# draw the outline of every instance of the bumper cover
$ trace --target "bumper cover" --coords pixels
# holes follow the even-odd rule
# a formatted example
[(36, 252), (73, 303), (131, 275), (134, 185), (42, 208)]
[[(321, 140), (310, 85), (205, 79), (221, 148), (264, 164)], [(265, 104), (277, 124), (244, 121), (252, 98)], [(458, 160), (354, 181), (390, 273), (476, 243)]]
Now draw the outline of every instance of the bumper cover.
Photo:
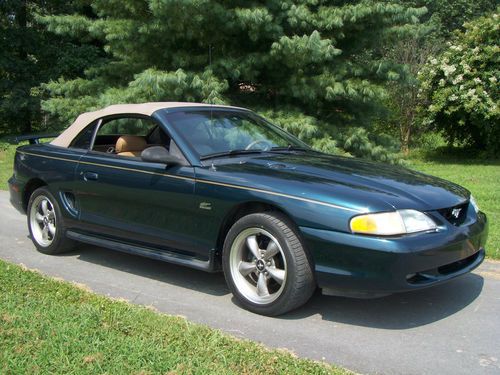
[(345, 295), (361, 296), (380, 295), (419, 289), (442, 283), (471, 271), (483, 262), (485, 255), (484, 247), (487, 237), (488, 225), (486, 216), (480, 212), (469, 224), (458, 227), (450, 225), (440, 232), (410, 235), (393, 238), (366, 236), (301, 227), (304, 238), (314, 258), (317, 282), (319, 287), (338, 292)]
[(23, 207), (23, 199), (22, 194), (23, 188), (16, 180), (13, 175), (8, 181), (9, 190), (10, 196), (10, 203), (20, 212), (24, 214), (25, 214), (25, 211)]

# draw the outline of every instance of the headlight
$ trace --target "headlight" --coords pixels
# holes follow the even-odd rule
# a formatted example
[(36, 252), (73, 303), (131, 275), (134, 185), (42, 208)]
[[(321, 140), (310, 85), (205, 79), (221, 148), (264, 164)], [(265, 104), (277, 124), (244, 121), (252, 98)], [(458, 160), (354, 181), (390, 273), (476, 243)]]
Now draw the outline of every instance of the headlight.
[(476, 213), (479, 213), (480, 210), (478, 205), (474, 197), (471, 195), (469, 200), (471, 205), (472, 205)]
[(423, 213), (415, 210), (408, 209), (382, 213), (368, 214), (357, 216), (351, 219), (350, 224), (350, 228), (353, 233), (358, 233), (378, 235), (395, 235), (419, 232), (424, 231), (434, 230), (438, 227), (430, 217)]

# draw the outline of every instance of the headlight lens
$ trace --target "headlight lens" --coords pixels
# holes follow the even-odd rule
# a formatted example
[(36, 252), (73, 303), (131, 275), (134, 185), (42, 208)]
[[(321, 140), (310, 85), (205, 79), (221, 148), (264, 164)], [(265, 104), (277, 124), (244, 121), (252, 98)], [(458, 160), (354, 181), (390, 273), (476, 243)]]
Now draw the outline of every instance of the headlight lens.
[(474, 197), (471, 194), (470, 199), (470, 203), (473, 207), (476, 213), (479, 213), (480, 210), (478, 205)]
[(357, 233), (380, 235), (395, 235), (419, 232), (433, 230), (437, 228), (436, 224), (430, 217), (423, 213), (415, 210), (400, 210), (392, 212), (369, 214), (357, 216), (351, 219), (350, 224), (350, 228), (352, 232)]

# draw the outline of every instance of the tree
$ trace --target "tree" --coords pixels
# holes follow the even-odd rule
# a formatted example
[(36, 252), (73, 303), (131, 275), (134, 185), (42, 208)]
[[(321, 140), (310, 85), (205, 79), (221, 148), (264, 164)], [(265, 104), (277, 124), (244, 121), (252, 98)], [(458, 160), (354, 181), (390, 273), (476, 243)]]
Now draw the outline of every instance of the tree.
[(418, 94), (420, 90), (420, 83), (417, 77), (417, 73), (424, 65), (430, 56), (436, 52), (437, 48), (436, 46), (417, 33), (413, 35), (394, 42), (391, 49), (386, 54), (395, 61), (405, 66), (405, 73), (401, 80), (390, 82), (388, 85), (388, 90), (390, 94), (387, 104), (391, 113), (388, 122), (393, 128), (398, 129), (400, 148), (401, 152), (406, 155), (408, 154), (412, 138), (416, 134), (422, 131), (421, 120), (418, 115), (420, 105), (422, 104), (422, 100)]
[(462, 30), (464, 23), (474, 19), (494, 10), (498, 3), (496, 0), (477, 0), (473, 1), (467, 0), (423, 0), (424, 3), (419, 6), (426, 6), (429, 11), (430, 18), (437, 25), (440, 32), (445, 35), (457, 30)]
[(47, 32), (44, 26), (39, 24), (36, 20), (36, 14), (42, 14), (73, 11), (77, 9), (84, 11), (85, 6), (61, 1), (51, 1), (5, 0), (0, 3), (0, 60), (0, 134), (11, 133), (29, 132), (39, 127), (43, 117), (40, 110), (41, 92), (37, 88), (42, 83), (61, 76), (72, 78), (83, 73), (83, 69), (97, 59), (99, 54), (97, 46), (83, 45), (76, 41)]
[[(106, 63), (86, 71), (84, 77), (71, 80), (62, 78), (44, 86), (52, 96), (42, 104), (45, 110), (67, 123), (80, 112), (113, 103), (158, 100), (180, 100), (247, 105), (265, 112), (286, 108), (287, 112), (313, 119), (308, 123), (316, 130), (307, 133), (284, 120), (282, 125), (300, 135), (315, 134), (318, 147), (326, 150), (335, 147), (328, 139), (344, 142), (349, 131), (346, 125), (367, 126), (374, 114), (381, 110), (381, 100), (386, 96), (385, 83), (400, 78), (402, 67), (384, 58), (375, 47), (385, 40), (387, 34), (401, 32), (403, 25), (416, 23), (425, 10), (372, 0), (350, 1), (269, 1), (261, 2), (190, 0), (183, 1), (159, 0), (144, 1), (134, 0), (96, 0), (91, 3), (96, 19), (78, 13), (43, 17), (42, 21), (55, 33), (82, 39), (96, 39), (101, 40), (110, 60)], [(339, 138), (338, 129), (346, 135)]]
[(406, 27), (412, 28), (413, 32), (407, 32), (405, 36), (390, 40), (383, 44), (385, 49), (384, 55), (395, 62), (405, 66), (405, 73), (399, 80), (388, 83), (389, 97), (386, 103), (390, 113), (382, 121), (387, 128), (383, 129), (386, 133), (388, 129), (397, 129), (399, 133), (400, 148), (404, 155), (408, 153), (413, 137), (422, 135), (427, 129), (423, 124), (420, 114), (420, 107), (424, 104), (418, 95), (420, 84), (417, 74), (430, 57), (440, 53), (454, 29), (462, 29), (464, 22), (494, 10), (496, 6), (496, 0), (481, 0), (477, 1), (457, 0), (394, 0), (397, 4), (414, 7), (426, 7), (428, 12), (420, 18), (422, 23), (416, 27), (411, 25)]
[(412, 7), (425, 7), (428, 11), (425, 16), (421, 17), (421, 21), (425, 23), (433, 28), (433, 34), (428, 36), (433, 39), (437, 37), (445, 38), (455, 30), (463, 30), (463, 26), (465, 22), (469, 21), (482, 16), (495, 10), (498, 4), (497, 0), (477, 0), (473, 1), (467, 0), (393, 0), (395, 3)]
[(443, 132), (451, 145), (456, 141), (460, 143), (493, 153), (498, 153), (500, 149), (500, 92), (498, 82), (500, 78), (500, 48), (498, 44), (498, 38), (500, 25), (498, 11), (488, 16), (479, 18), (465, 25), (465, 31), (456, 33), (454, 39), (450, 41), (443, 53), (438, 58), (432, 58), (419, 74), (422, 81), (422, 97), (426, 99), (429, 105), (426, 110), (426, 121), (437, 129)]

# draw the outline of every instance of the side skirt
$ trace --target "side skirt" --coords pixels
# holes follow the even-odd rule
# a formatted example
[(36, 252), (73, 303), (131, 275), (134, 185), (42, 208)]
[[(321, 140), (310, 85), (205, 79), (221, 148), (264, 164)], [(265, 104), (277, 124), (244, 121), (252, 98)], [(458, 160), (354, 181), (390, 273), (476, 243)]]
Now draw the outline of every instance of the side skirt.
[(71, 239), (81, 242), (113, 250), (146, 257), (193, 268), (209, 272), (216, 272), (218, 269), (215, 264), (215, 251), (211, 250), (209, 254), (209, 259), (205, 261), (200, 259), (168, 251), (155, 249), (112, 240), (79, 233), (68, 229), (66, 236)]

